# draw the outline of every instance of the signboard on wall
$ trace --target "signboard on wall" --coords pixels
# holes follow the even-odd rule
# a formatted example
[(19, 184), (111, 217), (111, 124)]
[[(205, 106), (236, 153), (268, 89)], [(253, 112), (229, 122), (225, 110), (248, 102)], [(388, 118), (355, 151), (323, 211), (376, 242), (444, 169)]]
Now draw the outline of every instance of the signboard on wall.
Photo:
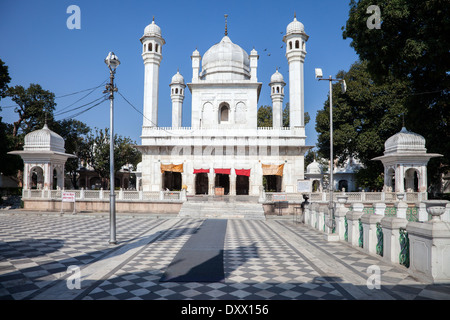
[(75, 192), (62, 192), (62, 202), (75, 202)]
[(297, 192), (302, 193), (307, 193), (312, 192), (312, 181), (310, 180), (297, 180)]

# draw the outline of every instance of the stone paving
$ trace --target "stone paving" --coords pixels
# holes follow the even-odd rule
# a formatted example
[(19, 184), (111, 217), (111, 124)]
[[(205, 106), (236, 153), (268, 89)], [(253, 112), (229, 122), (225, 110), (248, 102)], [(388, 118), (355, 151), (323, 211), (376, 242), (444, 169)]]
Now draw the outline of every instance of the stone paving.
[[(90, 215), (14, 213), (0, 213), (0, 300), (219, 300), (383, 300), (450, 299), (450, 285), (425, 283), (411, 277), (404, 267), (391, 264), (376, 256), (369, 255), (342, 242), (326, 242), (322, 233), (288, 219), (248, 220), (228, 219), (224, 250), (225, 281), (213, 283), (185, 282), (160, 282), (163, 273), (182, 246), (199, 227), (204, 219), (157, 218), (147, 215), (136, 217), (121, 215), (117, 216), (117, 245), (109, 245), (109, 219), (107, 215)], [(379, 270), (381, 284), (379, 288), (370, 289), (371, 279), (373, 269)], [(68, 288), (76, 284), (73, 272), (67, 272), (70, 266), (77, 267), (81, 277), (80, 288)]]

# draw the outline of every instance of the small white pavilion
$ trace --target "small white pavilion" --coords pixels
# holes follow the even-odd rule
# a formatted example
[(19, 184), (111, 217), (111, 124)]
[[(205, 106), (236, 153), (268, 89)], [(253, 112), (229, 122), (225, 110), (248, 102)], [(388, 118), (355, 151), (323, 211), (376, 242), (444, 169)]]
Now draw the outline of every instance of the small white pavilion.
[(50, 190), (59, 188), (63, 190), (64, 184), (64, 171), (65, 163), (68, 158), (76, 158), (76, 156), (65, 153), (65, 143), (62, 137), (48, 128), (46, 123), (42, 129), (33, 131), (25, 136), (24, 143), (24, 150), (8, 152), (9, 154), (18, 155), (24, 160), (23, 190), (34, 189), (39, 189)]
[(430, 159), (436, 157), (441, 157), (441, 154), (427, 153), (425, 146), (425, 141), (424, 137), (416, 133), (408, 131), (404, 126), (401, 131), (387, 139), (385, 143), (385, 148), (384, 155), (373, 159), (382, 161), (384, 168), (384, 187), (385, 191), (405, 192), (427, 192), (427, 164)]

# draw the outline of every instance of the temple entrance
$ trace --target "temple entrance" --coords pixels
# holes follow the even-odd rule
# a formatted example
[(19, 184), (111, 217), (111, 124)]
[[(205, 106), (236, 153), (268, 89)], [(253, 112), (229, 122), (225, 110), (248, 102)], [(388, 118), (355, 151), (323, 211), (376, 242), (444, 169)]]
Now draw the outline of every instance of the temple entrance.
[(281, 192), (281, 188), (282, 176), (276, 175), (263, 175), (263, 182), (264, 190), (267, 192)]
[(169, 189), (167, 190), (171, 191), (180, 191), (182, 187), (182, 177), (180, 172), (165, 171), (162, 175), (162, 184), (163, 190)]
[(215, 188), (224, 188), (224, 195), (228, 195), (229, 193), (230, 184), (229, 175), (227, 174), (216, 174), (215, 177)]
[(249, 193), (249, 177), (244, 175), (237, 175), (236, 178), (236, 195), (248, 195)]
[(206, 173), (197, 173), (195, 177), (195, 194), (208, 194), (208, 182), (209, 184), (208, 174)]

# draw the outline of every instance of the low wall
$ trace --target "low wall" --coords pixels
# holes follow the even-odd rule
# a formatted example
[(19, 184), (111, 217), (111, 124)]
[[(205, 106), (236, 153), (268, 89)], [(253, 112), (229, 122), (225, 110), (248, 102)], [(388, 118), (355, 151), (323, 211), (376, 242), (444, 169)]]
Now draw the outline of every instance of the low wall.
[(301, 202), (297, 202), (289, 201), (286, 208), (284, 205), (281, 209), (276, 205), (273, 203), (264, 203), (263, 206), (264, 211), (265, 215), (271, 215), (282, 216), (300, 214), (302, 213), (301, 209)]
[[(169, 214), (178, 214), (183, 203), (182, 201), (161, 202), (155, 201), (115, 201), (116, 212), (131, 213), (129, 212), (142, 213)], [(47, 211), (51, 211), (60, 212), (62, 208), (66, 212), (73, 212), (73, 203), (49, 199), (24, 199), (24, 210)], [(108, 212), (110, 208), (109, 201), (83, 200), (85, 201), (76, 201), (75, 206), (76, 212)]]

